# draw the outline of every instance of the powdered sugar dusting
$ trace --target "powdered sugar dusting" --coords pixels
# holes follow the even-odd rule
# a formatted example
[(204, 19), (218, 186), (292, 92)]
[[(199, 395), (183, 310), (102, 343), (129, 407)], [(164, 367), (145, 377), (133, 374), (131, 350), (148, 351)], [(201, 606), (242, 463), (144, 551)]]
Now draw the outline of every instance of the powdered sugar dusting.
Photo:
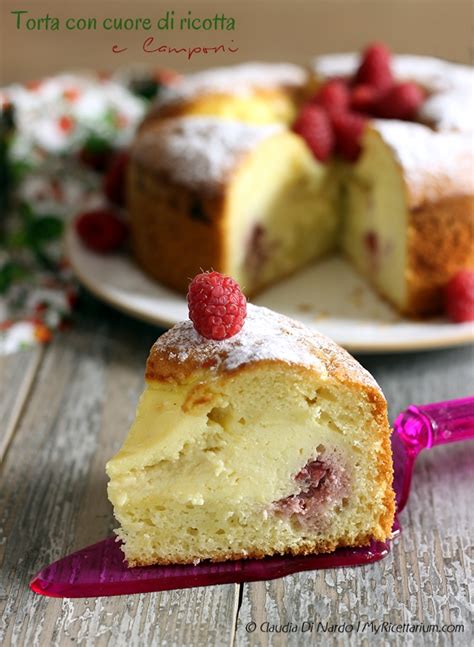
[(313, 59), (312, 66), (315, 72), (319, 77), (326, 78), (341, 76), (348, 76), (353, 74), (357, 68), (360, 60), (360, 53), (338, 53), (319, 56)]
[(419, 115), (420, 119), (434, 125), (438, 131), (458, 130), (466, 132), (470, 132), (474, 131), (474, 82), (468, 87), (454, 88), (451, 90), (434, 94), (427, 99), (423, 104), (420, 110)]
[(415, 207), (425, 201), (434, 201), (444, 196), (472, 193), (474, 179), (474, 154), (471, 137), (464, 133), (454, 132), (435, 132), (424, 125), (392, 120), (379, 120), (374, 122), (374, 126), (394, 152), (404, 171), (406, 182), (410, 192), (411, 206)]
[(349, 354), (328, 338), (317, 332), (310, 330), (300, 323), (266, 308), (248, 304), (247, 309), (247, 316), (242, 330), (232, 338), (222, 341), (207, 340), (198, 334), (189, 320), (176, 325), (158, 339), (153, 348), (152, 353), (169, 360), (181, 363), (191, 362), (200, 366), (210, 366), (213, 371), (231, 371), (250, 363), (272, 360), (292, 365), (299, 365), (314, 369), (324, 377), (331, 373), (342, 371), (347, 379), (347, 373), (351, 373), (353, 380), (377, 388), (377, 384), (370, 374), (357, 363)]
[[(474, 72), (471, 67), (447, 61), (434, 57), (398, 54), (392, 56), (392, 67), (394, 75), (397, 80), (411, 80), (427, 87), (434, 92), (443, 92), (450, 89), (470, 86), (473, 81)], [(319, 56), (314, 59), (312, 66), (315, 72), (320, 76), (324, 78), (336, 76), (350, 76), (356, 71), (362, 56), (358, 53), (340, 53)]]
[(281, 130), (281, 125), (254, 125), (238, 122), (225, 121), (212, 117), (183, 117), (167, 120), (160, 125), (158, 129), (147, 131), (139, 138), (133, 152), (134, 159), (153, 169), (166, 172), (169, 177), (179, 183), (184, 183), (200, 190), (210, 190), (224, 183), (230, 173), (242, 157), (253, 150), (260, 142)]
[(287, 63), (260, 63), (256, 62), (208, 70), (188, 75), (180, 84), (165, 89), (155, 104), (155, 108), (188, 101), (200, 96), (215, 94), (249, 95), (257, 89), (296, 88), (303, 86), (307, 79), (307, 72), (301, 67)]
[[(388, 145), (392, 148), (403, 169), (410, 196), (410, 206), (415, 207), (426, 201), (433, 201), (451, 195), (472, 193), (474, 172), (472, 133), (474, 129), (474, 72), (472, 68), (431, 57), (398, 55), (391, 58), (395, 79), (416, 81), (431, 93), (420, 108), (418, 119), (430, 127), (421, 124), (391, 120), (377, 120), (374, 125)], [(329, 55), (316, 58), (313, 63), (314, 71), (324, 78), (335, 76), (348, 76), (354, 73), (360, 61), (359, 53)]]
[[(394, 55), (392, 59), (392, 66), (395, 78), (404, 81), (408, 80), (416, 82), (426, 88), (431, 94), (421, 107), (418, 116), (420, 120), (425, 121), (440, 131), (451, 130), (470, 131), (474, 130), (474, 68), (431, 57), (408, 55)], [(360, 54), (351, 53), (320, 56), (313, 60), (313, 69), (318, 75), (324, 78), (336, 76), (350, 76), (355, 72), (360, 60)]]
[(464, 88), (472, 86), (474, 76), (474, 72), (471, 67), (459, 64), (433, 57), (409, 55), (397, 55), (393, 57), (393, 67), (395, 78), (402, 80), (411, 80), (425, 86), (433, 92), (444, 92), (450, 90)]

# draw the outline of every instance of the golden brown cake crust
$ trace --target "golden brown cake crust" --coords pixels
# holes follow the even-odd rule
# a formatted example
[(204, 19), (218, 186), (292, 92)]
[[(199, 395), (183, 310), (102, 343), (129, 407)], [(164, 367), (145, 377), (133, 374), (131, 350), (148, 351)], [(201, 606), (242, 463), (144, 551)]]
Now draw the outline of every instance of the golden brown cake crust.
[[(139, 136), (132, 149), (127, 181), (127, 206), (129, 210), (132, 251), (140, 266), (154, 278), (168, 287), (185, 293), (191, 277), (204, 270), (212, 270), (228, 273), (225, 227), (226, 227), (227, 191), (232, 177), (245, 162), (248, 155), (260, 141), (278, 134), (282, 130), (277, 126), (257, 126), (240, 123), (230, 123), (206, 117), (188, 117), (165, 121)], [(212, 139), (213, 151), (209, 152), (209, 143)]]
[(411, 210), (409, 219), (407, 272), (408, 294), (407, 313), (415, 316), (434, 314), (442, 309), (443, 288), (453, 275), (461, 269), (474, 266), (474, 195), (450, 196), (434, 203), (424, 203), (418, 208)]
[[(247, 559), (261, 559), (277, 555), (306, 556), (312, 554), (321, 554), (334, 552), (337, 548), (348, 547), (360, 547), (369, 546), (373, 539), (384, 541), (391, 535), (391, 524), (387, 533), (384, 537), (379, 538), (365, 534), (359, 535), (354, 541), (348, 537), (342, 537), (338, 541), (332, 542), (323, 541), (317, 542), (307, 542), (303, 544), (297, 549), (290, 549), (284, 552), (275, 551), (270, 553), (251, 549), (244, 554), (240, 553), (227, 552), (217, 553), (211, 558), (202, 561), (219, 562)], [(171, 559), (166, 559), (154, 558), (149, 561), (145, 560), (136, 560), (127, 562), (129, 567), (134, 567), (156, 565), (189, 564), (195, 563), (195, 561), (177, 555)]]
[[(150, 168), (139, 163), (131, 163), (128, 182), (128, 204), (132, 217), (130, 221), (131, 243), (135, 258), (141, 267), (156, 280), (171, 288), (185, 293), (190, 279), (203, 269), (223, 270), (224, 258), (222, 227), (224, 208), (224, 197), (217, 195), (206, 195), (171, 181), (165, 173), (153, 172)], [(159, 216), (156, 212), (159, 204)]]

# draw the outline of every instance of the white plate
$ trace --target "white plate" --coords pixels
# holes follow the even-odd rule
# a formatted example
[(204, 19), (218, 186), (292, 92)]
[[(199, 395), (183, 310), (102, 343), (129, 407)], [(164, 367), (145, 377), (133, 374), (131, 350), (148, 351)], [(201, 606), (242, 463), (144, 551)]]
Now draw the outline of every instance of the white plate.
[[(387, 304), (379, 298), (343, 259), (335, 257), (318, 263), (266, 291), (252, 301), (257, 304), (265, 306), (299, 320), (308, 326), (327, 335), (352, 352), (368, 352), (416, 350), (457, 346), (474, 341), (474, 327), (473, 323), (453, 324), (441, 319), (420, 322), (403, 319)], [(99, 298), (134, 317), (165, 327), (187, 318), (187, 306), (185, 298), (148, 278), (127, 254), (103, 255), (96, 254), (84, 248), (71, 226), (65, 238), (71, 264), (80, 281)]]

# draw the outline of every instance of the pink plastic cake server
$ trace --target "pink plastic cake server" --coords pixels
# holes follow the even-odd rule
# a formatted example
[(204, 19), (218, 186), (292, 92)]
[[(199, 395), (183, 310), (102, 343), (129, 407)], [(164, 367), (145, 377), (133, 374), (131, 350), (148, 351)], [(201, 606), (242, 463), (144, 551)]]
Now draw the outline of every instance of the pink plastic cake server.
[[(390, 552), (390, 542), (372, 542), (368, 548), (341, 548), (331, 554), (311, 555), (304, 557), (275, 557), (258, 560), (244, 560), (213, 564), (205, 562), (194, 566), (162, 566), (127, 568), (119, 544), (111, 537), (59, 560), (41, 570), (31, 582), (30, 587), (36, 593), (53, 597), (88, 597), (130, 594), (218, 584), (244, 582), (277, 578), (300, 571), (368, 564), (380, 560)], [(397, 513), (401, 512), (407, 501), (415, 460), (420, 451), (438, 445), (474, 438), (474, 397), (452, 401), (409, 407), (395, 419), (392, 441), (394, 465), (394, 486), (397, 504)], [(393, 536), (397, 535), (401, 529), (395, 520)]]

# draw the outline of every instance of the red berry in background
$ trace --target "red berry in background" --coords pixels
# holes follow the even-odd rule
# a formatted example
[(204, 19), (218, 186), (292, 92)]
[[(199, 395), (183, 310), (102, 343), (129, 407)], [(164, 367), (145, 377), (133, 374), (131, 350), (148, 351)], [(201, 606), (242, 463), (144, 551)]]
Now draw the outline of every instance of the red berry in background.
[(381, 90), (386, 89), (392, 85), (394, 81), (391, 66), (391, 54), (388, 48), (382, 43), (374, 43), (367, 47), (363, 53), (361, 63), (355, 75), (355, 84), (367, 84)]
[(334, 111), (347, 110), (349, 106), (350, 91), (347, 85), (343, 80), (337, 79), (331, 79), (333, 80), (326, 81), (319, 89), (313, 101), (324, 108), (329, 112)]
[(306, 104), (301, 110), (293, 126), (293, 131), (303, 137), (316, 159), (322, 162), (326, 161), (330, 156), (334, 149), (334, 135), (330, 120), (326, 112), (322, 107), (312, 104)]
[(366, 84), (361, 84), (355, 86), (352, 90), (350, 96), (350, 107), (352, 111), (368, 114), (372, 113), (377, 100), (379, 97), (379, 91), (373, 86)]
[(126, 150), (113, 155), (103, 180), (103, 190), (108, 199), (113, 203), (122, 206), (125, 202), (125, 193), (126, 173), (129, 160), (129, 154)]
[(393, 119), (408, 120), (413, 119), (424, 100), (425, 96), (423, 91), (416, 83), (410, 82), (403, 82), (393, 86), (378, 99), (375, 104), (373, 110), (376, 115), (383, 118)]
[(63, 93), (64, 98), (68, 100), (70, 102), (75, 102), (80, 96), (80, 92), (78, 88), (77, 88), (72, 87), (65, 89)]
[(188, 297), (189, 316), (192, 321), (197, 332), (206, 338), (216, 340), (228, 339), (238, 333), (243, 326), (246, 315), (246, 299), (239, 286), (232, 278), (215, 271), (196, 275), (189, 285), (187, 299)]
[(109, 209), (102, 208), (93, 210), (80, 214), (76, 220), (75, 224), (76, 230), (83, 243), (89, 248), (100, 253), (106, 253), (117, 249), (125, 241), (128, 232), (126, 224)]
[(58, 120), (58, 125), (59, 129), (65, 133), (68, 133), (72, 131), (75, 125), (73, 118), (67, 115), (62, 115)]
[(346, 160), (352, 162), (356, 161), (361, 152), (362, 137), (365, 129), (366, 119), (361, 115), (354, 113), (346, 112), (348, 113), (339, 113), (332, 116), (332, 122), (335, 134), (336, 142), (336, 151)]
[(453, 321), (457, 323), (474, 321), (474, 270), (461, 270), (451, 278), (445, 287), (444, 294), (444, 300), (446, 315)]

